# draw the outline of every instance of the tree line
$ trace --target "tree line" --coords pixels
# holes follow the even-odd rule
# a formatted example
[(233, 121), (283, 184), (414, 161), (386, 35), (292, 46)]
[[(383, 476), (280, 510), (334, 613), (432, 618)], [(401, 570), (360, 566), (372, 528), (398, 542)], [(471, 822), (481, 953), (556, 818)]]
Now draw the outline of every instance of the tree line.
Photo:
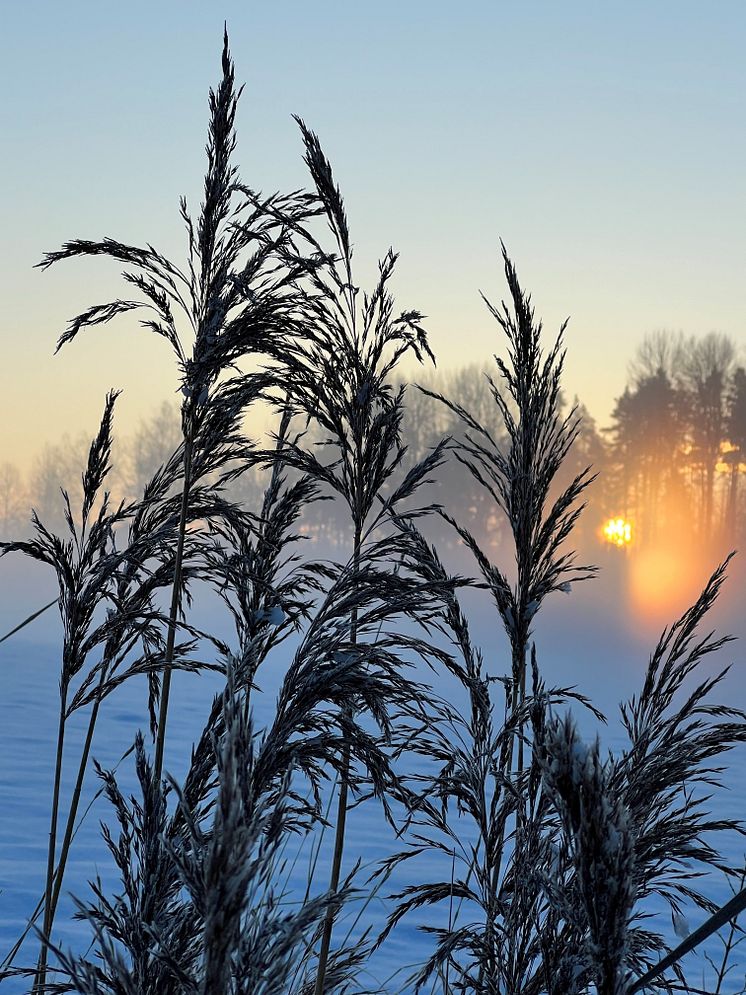
[[(735, 544), (746, 530), (746, 489), (740, 485), (746, 470), (746, 370), (738, 361), (737, 347), (729, 336), (714, 332), (697, 337), (659, 330), (645, 337), (630, 362), (625, 390), (615, 401), (608, 425), (600, 425), (579, 398), (562, 398), (562, 410), (566, 417), (574, 410), (579, 418), (579, 434), (560, 471), (554, 489), (563, 488), (589, 465), (598, 476), (588, 493), (589, 512), (578, 521), (576, 540), (583, 547), (598, 541), (604, 521), (619, 516), (632, 523), (635, 545), (676, 539), (684, 532), (694, 542)], [(425, 374), (417, 386), (409, 385), (404, 433), (408, 461), (413, 465), (444, 437), (450, 437), (458, 448), (469, 431), (451, 408), (441, 402), (439, 396), (455, 401), (489, 428), (498, 447), (507, 443), (504, 426), (498, 424), (490, 380), (478, 365)], [(505, 526), (493, 513), (485, 490), (453, 458), (441, 471), (436, 499), (451, 507), (458, 506), (483, 543), (499, 546)]]
[(746, 470), (746, 370), (738, 363), (735, 345), (728, 336), (714, 332), (698, 337), (660, 331), (646, 336), (630, 365), (629, 383), (615, 404), (606, 442), (606, 476), (609, 493), (617, 501), (620, 513), (635, 520), (641, 540), (655, 540), (664, 532), (671, 536), (685, 532), (702, 543), (726, 536), (731, 542), (743, 533), (744, 507), (739, 481)]
[[(685, 533), (701, 543), (724, 538), (734, 543), (743, 534), (746, 521), (746, 492), (740, 483), (746, 471), (746, 370), (737, 360), (737, 348), (728, 336), (714, 332), (699, 337), (659, 330), (646, 336), (630, 362), (627, 386), (614, 405), (609, 425), (600, 426), (580, 400), (563, 400), (565, 414), (575, 407), (580, 418), (580, 433), (564, 465), (557, 486), (564, 486), (588, 464), (599, 474), (589, 495), (590, 513), (580, 520), (578, 542), (594, 542), (604, 518), (620, 516), (633, 523), (635, 543), (646, 543)], [(406, 387), (405, 464), (414, 465), (446, 436), (460, 444), (469, 430), (440, 396), (455, 401), (493, 431), (496, 444), (505, 443), (504, 426), (498, 424), (490, 380), (478, 364), (433, 371)], [(64, 487), (73, 497), (80, 490), (79, 467), (86, 440), (66, 437), (57, 444), (48, 443), (36, 457), (25, 479), (15, 463), (0, 462), (0, 529), (4, 536), (17, 536), (26, 526), (30, 505), (47, 521), (60, 514), (59, 487)], [(164, 401), (130, 436), (118, 442), (118, 474), (111, 487), (122, 496), (138, 494), (174, 448), (181, 434), (178, 404)], [(443, 467), (434, 499), (450, 506), (458, 504), (481, 540), (497, 547), (501, 540), (501, 523), (479, 482), (465, 477), (455, 458)], [(305, 529), (331, 546), (346, 541), (347, 522), (333, 508), (311, 508), (306, 515)], [(250, 504), (259, 499), (264, 487), (264, 471), (260, 467), (236, 480), (232, 497)], [(322, 434), (308, 440), (323, 449)]]

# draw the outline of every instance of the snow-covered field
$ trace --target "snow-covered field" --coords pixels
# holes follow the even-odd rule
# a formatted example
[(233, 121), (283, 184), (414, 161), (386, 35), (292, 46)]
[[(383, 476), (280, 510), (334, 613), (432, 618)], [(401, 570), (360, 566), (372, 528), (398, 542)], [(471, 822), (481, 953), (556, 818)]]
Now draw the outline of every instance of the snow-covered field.
[[(51, 613), (0, 646), (0, 955), (5, 955), (43, 891), (58, 691), (55, 621)], [(548, 684), (578, 685), (610, 718), (609, 727), (601, 731), (604, 744), (618, 748), (622, 744), (616, 703), (639, 690), (656, 626), (642, 630), (624, 617), (615, 598), (604, 600), (602, 579), (567, 598), (556, 596), (536, 634), (539, 660)], [(184, 772), (192, 742), (199, 731), (208, 704), (221, 682), (216, 675), (197, 677), (178, 674), (174, 680), (166, 766), (178, 779)], [(143, 682), (133, 682), (120, 688), (103, 706), (93, 753), (102, 766), (112, 767), (132, 743), (137, 728), (147, 729), (146, 690)], [(107, 888), (116, 889), (116, 878), (99, 832), (99, 820), (112, 817), (104, 800), (94, 801), (73, 847), (64, 890), (86, 897), (88, 880), (99, 875)], [(368, 801), (350, 813), (346, 859), (372, 864), (397, 846), (375, 803)], [(415, 915), (403, 921), (371, 964), (371, 980), (379, 984), (396, 970), (425, 959), (431, 942), (415, 928), (423, 920)], [(6, 560), (1, 564), (2, 594), (0, 617), (3, 631), (48, 594), (45, 585)], [(432, 853), (409, 863), (389, 885), (364, 908), (357, 928), (383, 926), (389, 906), (382, 896), (413, 880), (436, 880), (444, 875), (443, 856)], [(730, 790), (718, 793), (712, 804), (720, 815), (738, 818), (746, 815), (746, 790), (742, 776), (744, 753), (733, 752), (725, 779)], [(740, 644), (735, 642), (707, 664), (710, 673), (733, 660), (735, 665), (721, 698), (731, 704), (746, 706), (746, 684)], [(63, 945), (80, 949), (86, 942), (86, 927), (71, 919), (72, 903), (67, 896), (58, 909), (54, 938)], [(505, 648), (488, 615), (480, 612), (475, 633), (495, 671), (504, 673)], [(254, 698), (258, 723), (270, 714), (282, 666), (279, 662), (264, 671), (263, 692)], [(712, 624), (738, 627), (738, 580), (729, 588)], [(289, 872), (290, 893), (304, 890), (311, 850), (307, 841)], [(83, 716), (78, 716), (69, 726), (67, 791), (82, 741)], [(730, 838), (724, 855), (735, 865), (742, 860), (746, 845)], [(131, 759), (121, 763), (121, 783), (128, 789), (135, 787)], [(710, 895), (722, 902), (729, 896), (724, 882), (712, 879)], [(596, 733), (596, 721), (579, 713), (581, 731), (588, 738)], [(318, 865), (319, 891), (328, 881), (325, 847)], [(25, 984), (8, 981), (3, 989), (11, 995), (25, 991)], [(90, 776), (84, 793), (90, 801), (98, 784)], [(715, 940), (704, 948), (716, 959), (720, 952)], [(350, 924), (360, 910), (359, 903), (346, 913)], [(402, 981), (391, 981), (387, 990), (397, 991)], [(653, 904), (648, 911), (661, 913), (662, 908)], [(450, 692), (444, 683), (438, 690)]]

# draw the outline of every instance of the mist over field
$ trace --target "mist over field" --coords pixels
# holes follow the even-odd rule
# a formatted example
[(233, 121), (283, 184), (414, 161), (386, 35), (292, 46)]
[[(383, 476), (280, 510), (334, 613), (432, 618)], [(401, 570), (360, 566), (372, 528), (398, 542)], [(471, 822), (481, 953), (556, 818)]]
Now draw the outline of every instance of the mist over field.
[[(50, 775), (48, 759), (54, 748), (53, 729), (61, 626), (51, 610), (0, 649), (4, 670), (4, 720), (2, 724), (0, 786), (4, 800), (0, 839), (4, 853), (0, 937), (4, 949), (14, 942), (40, 891)], [(589, 741), (598, 733), (604, 746), (618, 751), (624, 745), (617, 706), (640, 690), (648, 657), (669, 615), (652, 610), (641, 620), (630, 586), (635, 553), (599, 545), (595, 550), (600, 575), (567, 594), (556, 594), (548, 604), (535, 634), (542, 674), (549, 685), (574, 685), (608, 716), (607, 726), (575, 706), (582, 732)], [(210, 699), (223, 685), (219, 675), (176, 675), (172, 737), (165, 768), (179, 779), (185, 775), (188, 752), (200, 730)], [(93, 753), (102, 766), (114, 766), (131, 744), (133, 728), (146, 729), (147, 687), (135, 680), (107, 701)], [(56, 587), (40, 566), (6, 559), (0, 562), (0, 628), (4, 633), (34, 605), (53, 599)], [(68, 868), (68, 889), (84, 898), (92, 874), (99, 874), (110, 889), (118, 886), (98, 832), (98, 818), (113, 826), (110, 808), (99, 797), (86, 817)], [(483, 649), (490, 673), (510, 672), (509, 644), (483, 591), (468, 598), (475, 639)], [(349, 846), (369, 862), (386, 855), (394, 840), (372, 802), (354, 811)], [(416, 951), (428, 949), (413, 923), (404, 923), (370, 965), (379, 979), (399, 970), (398, 985), (415, 962)], [(736, 559), (721, 598), (708, 623), (720, 631), (744, 637), (743, 568)], [(746, 700), (743, 645), (741, 640), (724, 648), (706, 664), (707, 676), (732, 663), (732, 669), (721, 690), (721, 699), (736, 704)], [(744, 786), (738, 772), (745, 759), (742, 746), (730, 758), (725, 791), (715, 791), (715, 807), (722, 817), (741, 818)], [(257, 722), (269, 722), (290, 651), (278, 655), (264, 673), (255, 702)], [(202, 589), (195, 595), (192, 624), (228, 639), (231, 628), (214, 595)], [(444, 873), (443, 859), (433, 858), (409, 872), (406, 868), (388, 884), (386, 895), (429, 874)], [(71, 900), (62, 898), (57, 938), (74, 949), (82, 943), (83, 927), (70, 921)], [(296, 891), (305, 889), (310, 847), (296, 843), (289, 883)], [(466, 706), (463, 690), (447, 675), (422, 674), (441, 695)], [(382, 928), (391, 902), (383, 902), (383, 893), (374, 903), (371, 923)], [(72, 726), (69, 741), (72, 754), (81, 748), (84, 724), (80, 719)], [(738, 865), (742, 849), (739, 839), (730, 834), (724, 853)], [(136, 790), (132, 768), (123, 760), (119, 776), (124, 790)], [(713, 899), (725, 901), (729, 894), (723, 882), (714, 876), (708, 890)], [(657, 925), (673, 937), (666, 910), (653, 904)], [(689, 565), (700, 584), (714, 560)], [(463, 550), (452, 550), (453, 566), (468, 567)], [(711, 940), (703, 949), (719, 961), (721, 949)], [(8, 992), (26, 992), (23, 982), (5, 982)], [(353, 904), (344, 922), (354, 925), (360, 902)], [(328, 854), (321, 855), (317, 873), (328, 874)], [(93, 801), (93, 778), (84, 795), (86, 805)], [(321, 554), (332, 558), (336, 551), (328, 547)], [(699, 971), (704, 965), (700, 954), (695, 962)], [(673, 606), (664, 596), (665, 609)]]

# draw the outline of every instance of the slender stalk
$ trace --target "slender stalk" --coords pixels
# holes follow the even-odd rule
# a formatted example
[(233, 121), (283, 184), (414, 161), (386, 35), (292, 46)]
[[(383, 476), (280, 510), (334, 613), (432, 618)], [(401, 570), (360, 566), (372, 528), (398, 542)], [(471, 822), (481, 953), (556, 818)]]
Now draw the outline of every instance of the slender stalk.
[(44, 895), (42, 894), (32, 915), (27, 922), (25, 929), (20, 935), (13, 946), (0, 965), (0, 975), (12, 966), (19, 951), (23, 943), (34, 925), (44, 906)]
[[(79, 764), (77, 776), (60, 852), (60, 856), (55, 875), (50, 914), (50, 930), (52, 926), (66, 868), (67, 860), (75, 829), (75, 824), (94, 733), (100, 706), (100, 697), (97, 697), (93, 705), (90, 716), (84, 745)], [(107, 671), (102, 669), (99, 685), (99, 694), (106, 677)]]
[[(262, 508), (262, 515), (257, 528), (257, 549), (264, 543), (269, 509), (267, 502), (268, 495), (274, 492), (280, 474), (281, 466), (280, 462), (275, 462), (272, 468), (270, 483), (264, 497)], [(251, 665), (247, 677), (244, 704), (244, 721), (249, 724), (251, 717), (252, 691), (257, 670), (260, 663), (255, 646), (252, 641), (251, 650)], [(289, 402), (286, 396), (277, 443), (277, 452), (281, 449), (285, 441), (291, 422), (292, 415)]]
[(162, 777), (166, 727), (175, 641), (177, 618), (181, 602), (182, 570), (192, 465), (193, 443), (193, 426), (190, 419), (189, 429), (185, 434), (184, 473), (177, 544), (174, 568), (174, 576), (170, 609), (166, 652), (160, 702), (154, 770), (156, 780)]
[[(344, 846), (349, 785), (350, 747), (346, 745), (343, 751), (340, 790), (338, 802), (333, 858), (329, 889), (331, 894), (336, 894), (339, 884)], [(315, 987), (314, 991), (315, 995), (323, 995), (330, 946), (334, 922), (334, 913), (330, 906), (325, 918)]]
[(723, 955), (717, 976), (717, 983), (714, 995), (721, 995), (722, 985), (728, 972), (728, 965), (731, 953), (734, 947), (734, 941), (736, 929), (736, 921), (734, 918), (730, 924), (727, 940), (724, 943)]
[[(343, 750), (336, 824), (334, 848), (329, 888), (330, 894), (336, 894), (339, 884), (344, 847), (349, 789), (350, 747), (347, 743)], [(330, 906), (327, 910), (324, 923), (314, 995), (323, 995), (330, 946), (334, 922), (334, 909)], [(361, 524), (358, 520), (355, 525), (353, 566), (355, 577), (359, 570), (361, 542)], [(357, 610), (351, 613), (350, 640), (354, 646), (357, 641)]]
[[(53, 924), (72, 840), (75, 834), (75, 821), (79, 805), (84, 777), (86, 771), (100, 704), (100, 700), (96, 699), (91, 713), (83, 751), (81, 757), (64, 836), (60, 851), (60, 858), (54, 874), (54, 882), (51, 905), (50, 931)], [(11, 967), (24, 941), (45, 905), (45, 896), (41, 897), (26, 927), (0, 966), (0, 972)], [(103, 671), (99, 687), (106, 679)]]
[(57, 597), (46, 605), (29, 616), (0, 638), (0, 644), (19, 631), (42, 614), (44, 612), (59, 602)]
[[(521, 640), (518, 657), (518, 671), (519, 677), (516, 685), (516, 689), (518, 693), (517, 700), (514, 704), (514, 711), (522, 708), (525, 700), (526, 688), (526, 652), (525, 641)], [(524, 761), (523, 723), (521, 723), (518, 732), (518, 743), (517, 772), (519, 775), (523, 771)]]
[(746, 889), (743, 889), (718, 910), (676, 947), (630, 986), (628, 995), (633, 995), (647, 986), (651, 981), (668, 968), (672, 966), (686, 954), (695, 948), (746, 908)]
[(48, 951), (48, 939), (51, 928), (52, 893), (55, 870), (55, 862), (57, 829), (66, 720), (67, 682), (62, 681), (60, 695), (60, 704), (52, 807), (50, 823), (44, 907), (45, 911), (40, 953), (34, 990), (42, 993), (45, 987)]
[[(451, 875), (451, 891), (449, 903), (449, 916), (448, 927), (449, 933), (452, 931), (454, 922), (453, 897), (453, 889), (455, 877), (455, 872), (456, 850), (454, 845), (453, 851)], [(450, 973), (451, 957), (449, 956), (446, 962), (444, 981), (444, 995), (450, 995)]]
[[(517, 637), (517, 643), (513, 652), (513, 682), (511, 692), (511, 718), (514, 718), (525, 699), (526, 649), (525, 639), (521, 630)], [(490, 891), (490, 905), (494, 910), (497, 906), (497, 898), (500, 882), (507, 824), (507, 818), (503, 817), (500, 825), (497, 844), (489, 877)], [(501, 751), (501, 772), (507, 778), (511, 777), (513, 769), (514, 738), (512, 734), (506, 741), (506, 748)], [(487, 949), (490, 953), (490, 972), (494, 970), (493, 958), (491, 954), (494, 934), (494, 924), (488, 915), (485, 932)], [(522, 772), (524, 763), (522, 734), (523, 728), (522, 723), (518, 728), (518, 740), (517, 775)], [(522, 801), (516, 811), (515, 839), (516, 843), (521, 829), (524, 814)], [(480, 965), (480, 984), (483, 980), (484, 965)]]
[[(514, 717), (519, 707), (522, 707), (525, 697), (526, 657), (526, 641), (522, 634), (519, 637), (519, 643), (513, 651), (513, 682), (511, 690), (510, 711), (511, 717)], [(502, 859), (506, 826), (504, 821), (501, 826), (495, 851), (491, 877), (491, 891), (493, 898), (496, 898), (502, 864)], [(511, 734), (505, 741), (505, 748), (501, 751), (500, 766), (500, 771), (507, 779), (511, 776), (513, 764), (513, 748), (514, 738)], [(519, 733), (518, 774), (523, 770), (523, 745), (521, 737), (522, 726)]]

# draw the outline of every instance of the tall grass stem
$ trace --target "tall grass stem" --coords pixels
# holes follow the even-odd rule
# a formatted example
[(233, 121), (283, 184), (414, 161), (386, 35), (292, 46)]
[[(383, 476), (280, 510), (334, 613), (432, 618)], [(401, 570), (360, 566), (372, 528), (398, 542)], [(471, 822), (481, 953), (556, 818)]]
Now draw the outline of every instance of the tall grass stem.
[(55, 598), (46, 605), (29, 616), (0, 638), (0, 643), (2, 643), (25, 627), (54, 605), (58, 603), (59, 599)]
[(180, 517), (174, 568), (174, 573), (165, 660), (159, 712), (154, 770), (156, 779), (160, 780), (162, 776), (165, 745), (165, 738), (171, 679), (171, 668), (174, 652), (177, 618), (181, 603), (182, 570), (188, 509), (193, 446), (192, 428), (190, 423), (185, 434), (184, 473), (180, 512)]
[[(338, 892), (344, 848), (349, 790), (350, 756), (350, 747), (348, 742), (343, 749), (340, 779), (340, 790), (338, 802), (333, 856), (329, 890), (333, 896)], [(323, 995), (325, 979), (335, 915), (334, 906), (330, 905), (326, 912), (322, 936), (314, 995)], [(354, 577), (358, 576), (360, 565), (362, 523), (358, 520), (355, 525), (353, 560)], [(351, 613), (350, 641), (353, 646), (357, 644), (357, 609)]]
[(45, 986), (48, 950), (48, 940), (51, 928), (53, 882), (55, 870), (56, 841), (58, 820), (66, 720), (66, 683), (63, 678), (60, 702), (52, 807), (50, 823), (45, 892), (45, 909), (43, 930), (35, 990), (42, 994)]

